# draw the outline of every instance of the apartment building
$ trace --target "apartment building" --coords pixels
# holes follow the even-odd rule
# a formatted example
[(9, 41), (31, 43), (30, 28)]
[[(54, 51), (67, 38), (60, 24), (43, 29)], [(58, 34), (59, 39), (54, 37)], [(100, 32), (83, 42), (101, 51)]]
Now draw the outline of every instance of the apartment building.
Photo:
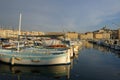
[[(4, 29), (0, 29), (0, 37), (3, 38), (17, 38), (18, 36), (19, 31), (17, 30), (10, 30)], [(44, 35), (44, 33), (43, 32), (33, 31), (21, 31), (20, 34), (23, 35)]]

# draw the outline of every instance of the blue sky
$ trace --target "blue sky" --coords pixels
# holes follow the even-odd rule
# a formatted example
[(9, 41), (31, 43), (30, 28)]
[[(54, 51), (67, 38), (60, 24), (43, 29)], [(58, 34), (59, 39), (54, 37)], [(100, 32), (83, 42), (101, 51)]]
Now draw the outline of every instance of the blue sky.
[[(83, 32), (87, 32), (97, 30), (105, 26), (106, 25), (111, 29), (118, 29), (120, 26), (114, 25), (117, 24), (120, 25), (120, 0), (0, 0), (0, 26), (5, 27), (7, 27), (18, 28), (19, 16), (20, 11), (22, 14), (22, 30), (28, 30), (48, 32), (55, 32), (59, 31), (60, 32), (64, 30), (64, 31), (68, 31)], [(112, 24), (113, 23), (114, 23), (116, 24)]]

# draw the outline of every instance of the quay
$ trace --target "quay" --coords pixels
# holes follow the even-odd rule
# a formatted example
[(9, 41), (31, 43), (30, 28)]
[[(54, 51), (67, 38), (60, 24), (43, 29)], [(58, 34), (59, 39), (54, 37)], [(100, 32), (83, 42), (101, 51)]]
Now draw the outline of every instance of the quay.
[(119, 51), (120, 51), (120, 40), (116, 39), (108, 39), (106, 40), (89, 40), (88, 42), (99, 45), (100, 46), (102, 46), (112, 49)]

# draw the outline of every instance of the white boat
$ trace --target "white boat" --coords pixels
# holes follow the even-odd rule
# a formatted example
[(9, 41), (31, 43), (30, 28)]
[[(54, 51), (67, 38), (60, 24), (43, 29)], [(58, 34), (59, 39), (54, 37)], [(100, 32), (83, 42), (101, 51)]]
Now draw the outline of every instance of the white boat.
[(21, 52), (16, 51), (1, 49), (0, 50), (0, 61), (8, 63), (11, 63), (11, 65), (19, 64), (20, 65), (49, 65), (64, 64), (69, 64), (70, 62), (70, 57), (69, 52), (68, 54), (66, 50), (58, 50), (60, 51), (56, 50), (58, 51), (53, 50), (41, 49), (42, 50), (38, 49), (30, 49), (19, 51)]

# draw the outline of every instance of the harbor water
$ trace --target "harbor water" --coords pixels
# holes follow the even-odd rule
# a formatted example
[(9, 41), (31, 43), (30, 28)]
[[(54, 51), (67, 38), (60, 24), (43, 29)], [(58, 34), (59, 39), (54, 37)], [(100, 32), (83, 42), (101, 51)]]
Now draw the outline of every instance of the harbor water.
[(82, 49), (80, 49), (79, 54), (74, 56), (71, 60), (71, 64), (67, 65), (63, 65), (45, 66), (11, 66), (7, 64), (0, 62), (0, 80), (120, 80), (120, 51), (115, 51), (111, 49), (104, 47), (103, 47), (86, 42), (84, 42), (83, 45)]

